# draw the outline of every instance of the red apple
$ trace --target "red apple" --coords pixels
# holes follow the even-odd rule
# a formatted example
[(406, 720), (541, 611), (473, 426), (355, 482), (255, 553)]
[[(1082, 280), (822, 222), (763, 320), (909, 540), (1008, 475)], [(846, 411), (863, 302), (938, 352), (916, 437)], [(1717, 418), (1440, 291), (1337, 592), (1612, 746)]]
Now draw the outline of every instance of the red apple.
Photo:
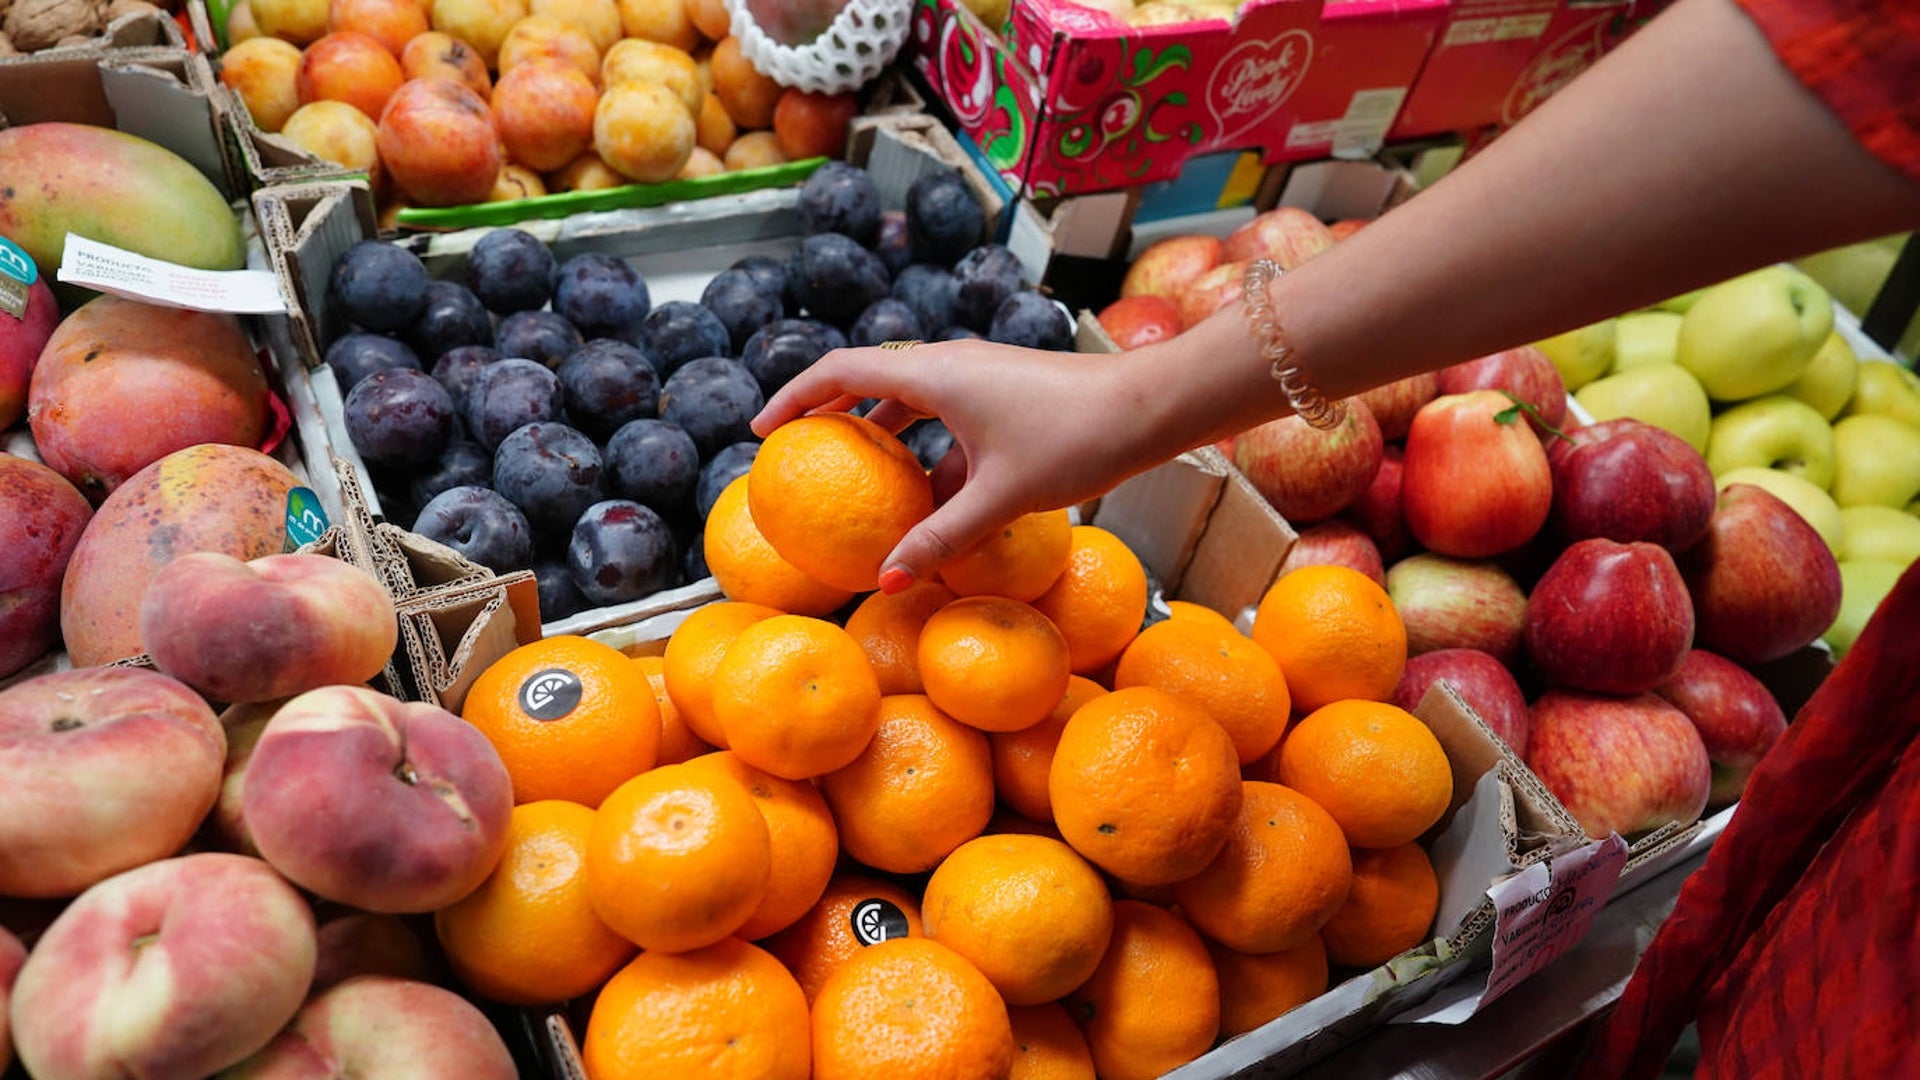
[(1599, 422), (1548, 443), (1548, 455), (1553, 485), (1552, 521), (1556, 532), (1570, 542), (1599, 536), (1621, 542), (1645, 541), (1658, 544), (1673, 552), (1683, 551), (1704, 536), (1716, 502), (1714, 478), (1703, 456), (1684, 440), (1658, 427), (1629, 417)]
[(1402, 503), (1403, 451), (1396, 443), (1385, 445), (1382, 461), (1367, 489), (1342, 512), (1343, 516), (1355, 522), (1376, 542), (1384, 561), (1391, 563), (1415, 549), (1416, 544), (1406, 523)]
[(1211, 236), (1193, 235), (1172, 237), (1155, 242), (1142, 252), (1129, 267), (1120, 287), (1120, 297), (1154, 295), (1175, 302), (1199, 277), (1222, 262), (1220, 239)]
[(1346, 240), (1359, 231), (1368, 223), (1366, 219), (1350, 218), (1335, 220), (1327, 226), (1336, 241)]
[(1713, 779), (1710, 800), (1714, 805), (1737, 801), (1752, 768), (1786, 729), (1786, 718), (1778, 702), (1759, 679), (1739, 665), (1707, 650), (1691, 649), (1677, 674), (1656, 688), (1655, 692), (1681, 710), (1698, 729), (1712, 764)]
[(1424, 372), (1362, 392), (1359, 396), (1371, 409), (1385, 439), (1396, 440), (1404, 438), (1415, 414), (1441, 392), (1438, 373)]
[(1243, 262), (1232, 262), (1218, 265), (1202, 273), (1173, 298), (1178, 308), (1183, 329), (1195, 326), (1219, 310), (1239, 301), (1243, 293), (1243, 285), (1247, 264)]
[(1523, 692), (1509, 669), (1491, 654), (1476, 649), (1445, 649), (1410, 657), (1391, 703), (1412, 712), (1434, 682), (1444, 681), (1452, 685), (1459, 695), (1518, 756), (1525, 757), (1528, 742), (1529, 712)]
[(1705, 537), (1681, 555), (1679, 562), (1691, 595), (1698, 623), (1697, 644), (1748, 665), (1779, 659), (1812, 642), (1832, 624), (1839, 611), (1841, 596), (1839, 569), (1831, 550), (1804, 518), (1771, 493), (1754, 485), (1731, 484), (1720, 494)]
[(1385, 585), (1406, 629), (1409, 656), (1440, 650), (1466, 648), (1486, 652), (1507, 665), (1518, 662), (1529, 602), (1518, 584), (1502, 568), (1490, 562), (1459, 560), (1431, 553), (1420, 553), (1401, 560), (1388, 569)]
[(1615, 832), (1628, 837), (1673, 823), (1696, 820), (1706, 805), (1711, 780), (1708, 754), (1698, 732), (1684, 714), (1653, 693), (1624, 698), (1552, 689), (1535, 701), (1531, 712), (1526, 763), (1592, 838), (1603, 838)]
[[(1454, 394), (1483, 389), (1502, 390), (1533, 406), (1541, 422), (1550, 427), (1560, 427), (1566, 415), (1567, 392), (1557, 369), (1542, 351), (1529, 344), (1448, 367), (1438, 373), (1440, 394)], [(1550, 440), (1553, 435), (1543, 432)]]
[(1406, 441), (1403, 504), (1411, 534), (1428, 549), (1460, 558), (1485, 558), (1518, 548), (1538, 532), (1548, 516), (1552, 496), (1550, 471), (1544, 450), (1529, 424), (1505, 395), (1489, 389), (1436, 398), (1416, 414)]
[(1370, 537), (1357, 527), (1345, 521), (1334, 519), (1321, 522), (1303, 530), (1289, 550), (1279, 569), (1279, 577), (1300, 566), (1319, 565), (1340, 565), (1359, 571), (1385, 587), (1385, 573), (1380, 552)]
[(1102, 310), (1096, 317), (1101, 326), (1121, 349), (1130, 349), (1168, 339), (1177, 335), (1182, 328), (1178, 306), (1165, 297), (1151, 293), (1122, 297)]
[(1553, 683), (1578, 689), (1624, 695), (1650, 691), (1677, 673), (1694, 637), (1694, 613), (1686, 587), (1669, 551), (1657, 545), (1643, 542), (1624, 544), (1596, 537), (1570, 545), (1536, 583), (1527, 603), (1526, 647), (1534, 663)]
[(1378, 427), (1364, 402), (1348, 398), (1343, 420), (1332, 431), (1315, 428), (1297, 415), (1270, 421), (1241, 433), (1235, 441), (1235, 463), (1276, 510), (1291, 522), (1303, 523), (1321, 520), (1339, 512), (1367, 489), (1383, 458), (1384, 444)]
[(1249, 261), (1262, 258), (1273, 259), (1284, 270), (1291, 270), (1332, 247), (1336, 241), (1328, 227), (1308, 211), (1294, 207), (1280, 207), (1261, 214), (1229, 235), (1222, 246), (1223, 261)]

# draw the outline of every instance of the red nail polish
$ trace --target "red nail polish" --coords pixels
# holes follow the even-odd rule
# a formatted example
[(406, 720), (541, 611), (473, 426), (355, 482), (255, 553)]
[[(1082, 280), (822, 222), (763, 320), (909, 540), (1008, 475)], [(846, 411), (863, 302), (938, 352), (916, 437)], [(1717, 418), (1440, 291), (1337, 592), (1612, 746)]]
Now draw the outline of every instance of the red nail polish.
[(878, 581), (881, 590), (888, 595), (898, 594), (915, 584), (915, 577), (909, 570), (900, 566), (893, 566), (884, 570), (880, 575)]

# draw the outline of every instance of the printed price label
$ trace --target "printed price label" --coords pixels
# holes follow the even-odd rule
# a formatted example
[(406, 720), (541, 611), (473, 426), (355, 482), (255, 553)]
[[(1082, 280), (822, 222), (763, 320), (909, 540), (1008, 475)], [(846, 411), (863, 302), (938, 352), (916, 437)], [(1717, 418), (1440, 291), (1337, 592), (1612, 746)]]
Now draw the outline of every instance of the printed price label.
[(208, 271), (162, 261), (69, 233), (56, 280), (139, 301), (200, 311), (240, 314), (272, 314), (286, 311), (286, 305), (273, 274), (256, 270)]
[(5, 237), (0, 237), (0, 310), (16, 319), (24, 319), (29, 301), (31, 287), (38, 279), (38, 269), (36, 263), (23, 248)]
[(1491, 973), (1478, 1005), (1483, 1008), (1567, 951), (1583, 938), (1612, 893), (1627, 860), (1627, 844), (1617, 833), (1542, 863), (1536, 863), (1487, 891), (1496, 906)]

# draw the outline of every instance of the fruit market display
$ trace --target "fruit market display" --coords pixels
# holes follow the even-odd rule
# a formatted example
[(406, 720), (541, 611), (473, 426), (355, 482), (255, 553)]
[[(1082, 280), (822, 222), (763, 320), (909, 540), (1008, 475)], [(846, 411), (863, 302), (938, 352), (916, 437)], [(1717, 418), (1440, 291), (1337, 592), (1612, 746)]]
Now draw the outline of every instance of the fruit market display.
[[(812, 175), (799, 192), (800, 238), (787, 261), (750, 256), (710, 280), (700, 301), (653, 304), (647, 282), (625, 261), (588, 252), (557, 261), (541, 241), (513, 228), (489, 231), (474, 244), (461, 277), (431, 281), (418, 258), (400, 246), (366, 240), (342, 254), (329, 288), (357, 330), (330, 343), (325, 358), (341, 389), (346, 435), (372, 472), (386, 517), (495, 570), (533, 569), (540, 579), (543, 618), (554, 621), (582, 610), (635, 600), (685, 581), (749, 574), (750, 552), (699, 542), (705, 528), (733, 536), (745, 508), (724, 495), (730, 481), (747, 470), (759, 447), (747, 425), (767, 397), (832, 347), (976, 336), (1038, 348), (1071, 349), (1072, 324), (1063, 309), (1024, 284), (1017, 260), (1001, 245), (985, 243), (983, 213), (956, 172), (932, 172), (911, 186), (904, 211), (883, 211), (871, 177), (859, 168), (832, 162)], [(906, 437), (929, 468), (951, 443), (943, 425), (923, 420)], [(795, 606), (823, 615), (846, 600), (845, 591), (827, 591)]]
[(444, 207), (697, 177), (843, 153), (847, 123), (860, 109), (854, 93), (813, 93), (780, 85), (745, 58), (722, 0), (456, 0), (446, 5), (405, 0), (243, 0), (231, 12), (219, 78), (238, 95), (254, 125), (323, 160), (370, 175), (388, 206)]

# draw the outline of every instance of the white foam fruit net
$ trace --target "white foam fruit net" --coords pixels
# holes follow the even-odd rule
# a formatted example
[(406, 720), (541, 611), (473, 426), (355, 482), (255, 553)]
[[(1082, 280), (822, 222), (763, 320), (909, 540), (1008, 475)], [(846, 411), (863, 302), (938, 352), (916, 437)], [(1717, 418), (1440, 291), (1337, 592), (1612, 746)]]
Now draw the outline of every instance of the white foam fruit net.
[(746, 57), (758, 70), (782, 85), (818, 93), (840, 93), (856, 90), (878, 76), (897, 54), (908, 37), (912, 0), (850, 0), (826, 30), (804, 46), (789, 46), (772, 39), (754, 20), (744, 0), (726, 0), (733, 33)]

